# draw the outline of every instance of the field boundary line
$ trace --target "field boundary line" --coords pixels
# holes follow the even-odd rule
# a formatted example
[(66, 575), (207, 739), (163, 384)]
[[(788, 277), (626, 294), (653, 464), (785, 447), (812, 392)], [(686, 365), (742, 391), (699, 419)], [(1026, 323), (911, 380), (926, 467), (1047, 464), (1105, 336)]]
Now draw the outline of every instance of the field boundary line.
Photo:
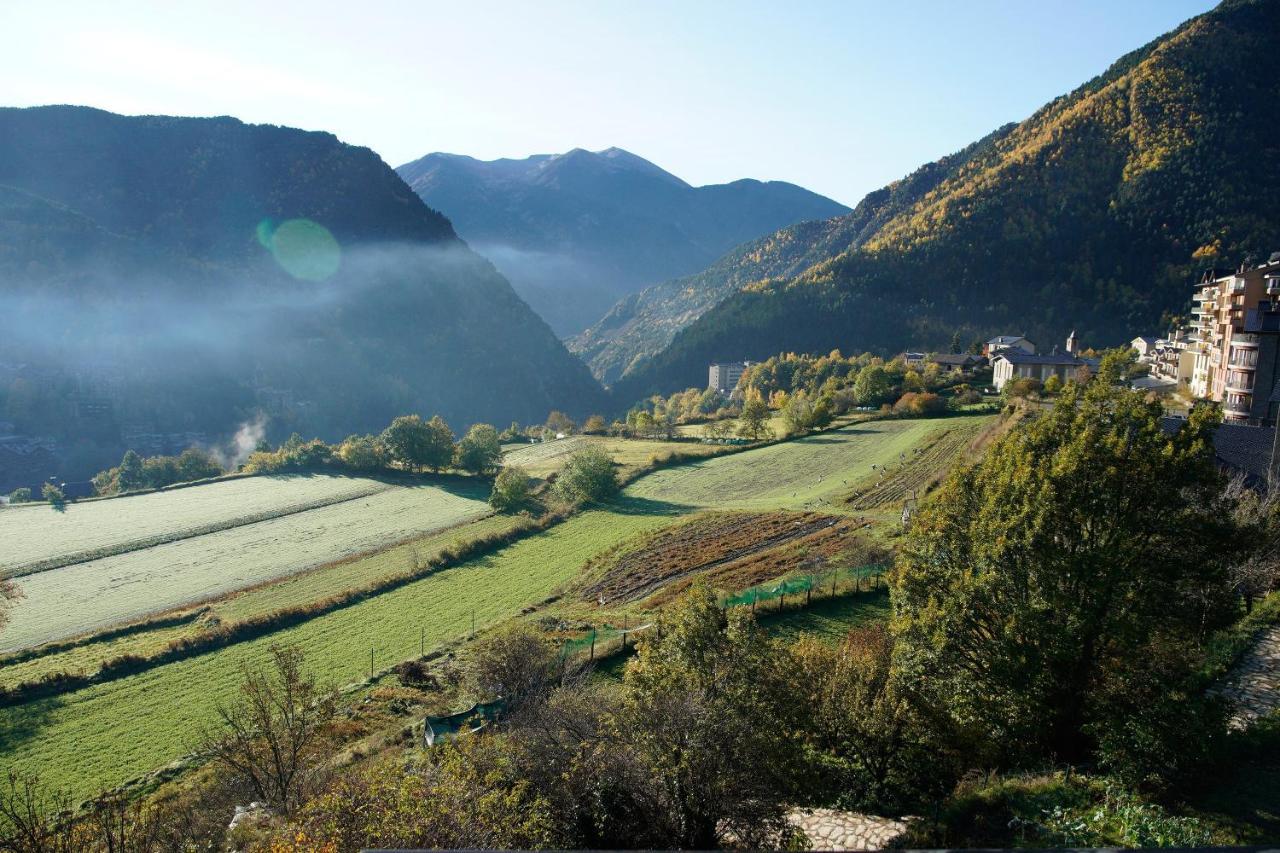
[(282, 510), (268, 510), (170, 533), (128, 541), (96, 549), (70, 553), (62, 556), (20, 565), (16, 568), (0, 568), (0, 578), (17, 578), (68, 567), (196, 538), (241, 527), (246, 527), (385, 493), (397, 487), (391, 484), (379, 483), (379, 487), (357, 493), (331, 497), (293, 505)]

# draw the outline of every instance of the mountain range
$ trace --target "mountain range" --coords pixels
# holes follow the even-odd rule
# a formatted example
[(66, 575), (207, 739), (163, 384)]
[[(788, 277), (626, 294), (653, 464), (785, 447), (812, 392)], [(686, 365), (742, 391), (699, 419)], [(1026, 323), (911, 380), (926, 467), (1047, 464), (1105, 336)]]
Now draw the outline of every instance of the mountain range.
[(562, 336), (577, 334), (604, 316), (616, 302), (647, 285), (698, 272), (741, 243), (803, 220), (825, 219), (848, 211), (843, 205), (787, 182), (740, 180), (727, 184), (695, 187), (641, 157), (616, 147), (596, 152), (578, 149), (561, 154), (483, 161), (455, 154), (433, 153), (399, 167), (397, 172), (427, 204), (445, 214), (463, 238), (509, 278), (517, 292)]
[(474, 421), (541, 421), (552, 408), (582, 414), (605, 405), (599, 385), (493, 267), (458, 239), (446, 217), (425, 205), (373, 151), (343, 144), (331, 134), (244, 123), (232, 118), (126, 117), (84, 107), (0, 108), (0, 418), (23, 434), (56, 436), (65, 448), (88, 444), (82, 455), (115, 453), (123, 433), (226, 432), (265, 408), (277, 433), (295, 428), (329, 438), (380, 428), (401, 412), (441, 413), (458, 429)]
[(1280, 68), (1258, 60), (1280, 50), (1280, 4), (1270, 0), (1230, 0), (1116, 62), (1107, 72), (1047, 104), (1029, 117), (866, 197), (853, 212), (830, 221), (783, 229), (727, 255), (698, 276), (657, 286), (624, 303), (574, 343), (622, 401), (702, 383), (707, 362), (759, 358), (783, 351), (945, 349), (958, 333), (964, 342), (1011, 329), (1048, 344), (1076, 329), (1086, 345), (1111, 345), (1165, 328), (1171, 317), (1188, 309), (1192, 283), (1201, 268), (1263, 258), (1280, 246), (1280, 209), (1272, 202), (1280, 188), (1280, 139), (1271, 116), (1280, 98)]

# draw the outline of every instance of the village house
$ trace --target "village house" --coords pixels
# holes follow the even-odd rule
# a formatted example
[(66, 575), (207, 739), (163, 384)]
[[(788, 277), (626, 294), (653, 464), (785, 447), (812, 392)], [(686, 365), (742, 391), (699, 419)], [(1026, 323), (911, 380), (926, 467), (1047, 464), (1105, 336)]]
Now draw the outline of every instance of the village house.
[(957, 374), (970, 374), (987, 363), (987, 359), (979, 355), (963, 353), (958, 354), (940, 353), (929, 357), (928, 362), (937, 365), (942, 372)]
[(907, 351), (900, 354), (898, 358), (902, 360), (905, 368), (919, 370), (924, 367), (927, 357), (925, 352)]
[(1024, 351), (1021, 347), (1013, 346), (999, 351), (991, 360), (993, 371), (993, 384), (997, 391), (1002, 391), (1005, 385), (1012, 380), (1026, 378), (1044, 382), (1055, 375), (1064, 382), (1080, 377), (1082, 369), (1096, 370), (1098, 361), (1077, 356), (1078, 342), (1076, 334), (1073, 330), (1066, 340), (1066, 352), (1058, 353), (1056, 348), (1052, 354), (1042, 355)]
[(1154, 355), (1157, 347), (1157, 340), (1147, 336), (1138, 336), (1130, 342), (1131, 348), (1135, 350), (1138, 356), (1138, 360), (1145, 363), (1150, 361)]
[(983, 346), (983, 355), (989, 359), (999, 352), (1012, 349), (1017, 349), (1029, 354), (1036, 354), (1036, 345), (1022, 335), (1001, 335), (987, 341)]
[(715, 390), (722, 394), (731, 394), (737, 386), (739, 380), (748, 369), (757, 363), (752, 361), (740, 361), (742, 362), (714, 363), (709, 366), (709, 373), (708, 388)]
[(1172, 384), (1178, 387), (1188, 387), (1195, 367), (1196, 353), (1191, 347), (1191, 336), (1189, 330), (1182, 328), (1174, 328), (1166, 338), (1158, 339), (1150, 360), (1150, 375), (1158, 379)]

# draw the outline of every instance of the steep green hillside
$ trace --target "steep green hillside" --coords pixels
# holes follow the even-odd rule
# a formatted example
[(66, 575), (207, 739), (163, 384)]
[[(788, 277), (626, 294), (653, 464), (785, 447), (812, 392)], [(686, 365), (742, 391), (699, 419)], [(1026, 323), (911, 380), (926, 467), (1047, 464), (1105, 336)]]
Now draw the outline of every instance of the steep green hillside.
[(1280, 189), (1280, 139), (1269, 116), (1280, 99), (1280, 70), (1269, 59), (1280, 46), (1280, 5), (1271, 0), (1232, 0), (1119, 61), (1103, 75), (1047, 106), (993, 142), (908, 206), (879, 224), (874, 233), (801, 272), (753, 284), (730, 297), (675, 337), (669, 348), (632, 372), (616, 389), (620, 402), (702, 381), (707, 361), (763, 356), (785, 350), (944, 348), (958, 330), (966, 339), (1012, 329), (1049, 344), (1075, 328), (1087, 345), (1113, 344), (1159, 328), (1163, 316), (1187, 305), (1191, 276), (1213, 262), (1237, 263), (1248, 254), (1261, 261), (1280, 244), (1280, 212), (1270, 201)]
[[(846, 248), (863, 244), (889, 219), (906, 210), (963, 165), (988, 150), (994, 141), (1013, 128), (1010, 124), (956, 154), (924, 166), (903, 179), (868, 195), (848, 214), (827, 220), (803, 222), (738, 247), (703, 272), (650, 287), (617, 303), (605, 317), (569, 342), (570, 349), (579, 354), (602, 382), (613, 383), (667, 346), (678, 332), (734, 292), (756, 281), (793, 276)], [(734, 352), (726, 352), (717, 360), (735, 360)]]
[(553, 407), (582, 415), (601, 404), (601, 388), (492, 266), (457, 239), (448, 220), (425, 205), (373, 151), (343, 144), (331, 135), (217, 118), (126, 117), (81, 107), (0, 109), (0, 420), (13, 422), (19, 433), (54, 436), (74, 457), (58, 475), (81, 480), (119, 455), (128, 434), (202, 433), (213, 443), (263, 409), (273, 438), (295, 429), (332, 438), (376, 428), (405, 411), (440, 412), (459, 429), (474, 421), (542, 420)]
[(826, 218), (848, 210), (842, 205), (790, 183), (741, 180), (721, 185), (694, 187), (645, 159), (615, 147), (595, 153), (578, 148), (563, 154), (485, 161), (453, 154), (434, 153), (397, 168), (399, 173), (427, 204), (446, 213), (465, 240), (499, 267), (522, 297), (561, 335), (576, 334), (603, 316), (618, 299), (645, 286), (700, 270), (736, 245), (797, 221)]

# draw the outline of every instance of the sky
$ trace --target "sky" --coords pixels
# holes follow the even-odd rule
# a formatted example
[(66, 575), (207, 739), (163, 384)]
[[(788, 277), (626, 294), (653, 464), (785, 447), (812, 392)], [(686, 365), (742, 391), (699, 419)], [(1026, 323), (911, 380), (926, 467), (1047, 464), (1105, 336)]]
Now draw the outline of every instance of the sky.
[(744, 178), (791, 181), (850, 205), (869, 192), (1034, 110), (1105, 70), (1114, 60), (1214, 5), (1206, 0), (770, 0), (698, 0), (485, 2), (481, 1), (246, 2), (0, 1), (0, 105), (83, 104), (127, 114), (232, 115), (247, 121), (331, 131), (344, 141), (373, 148), (393, 167), (436, 150), (488, 159), (618, 145), (698, 185)]

